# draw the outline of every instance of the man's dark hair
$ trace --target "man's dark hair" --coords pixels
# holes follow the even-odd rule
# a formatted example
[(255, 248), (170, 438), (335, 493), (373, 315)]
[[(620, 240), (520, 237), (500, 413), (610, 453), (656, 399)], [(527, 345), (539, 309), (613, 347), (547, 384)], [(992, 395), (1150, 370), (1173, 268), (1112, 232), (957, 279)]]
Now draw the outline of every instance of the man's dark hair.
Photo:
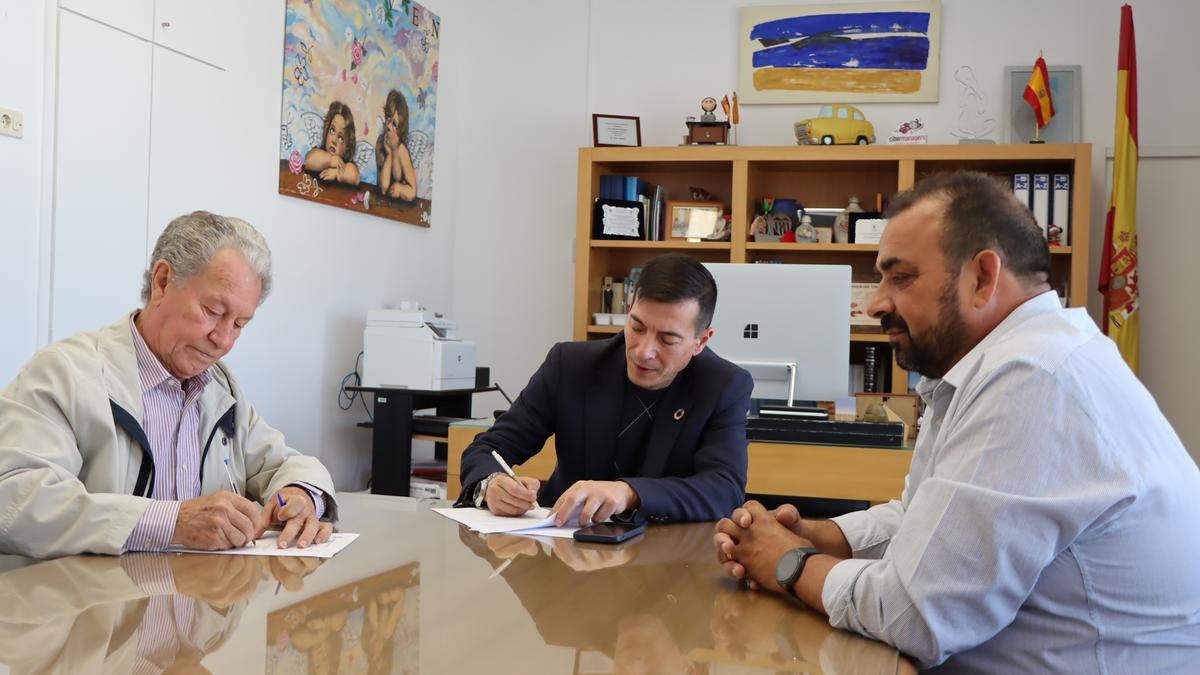
[(1047, 241), (1029, 209), (1023, 205), (993, 177), (983, 173), (967, 171), (936, 173), (920, 181), (911, 189), (898, 194), (892, 201), (887, 216), (894, 217), (930, 197), (943, 201), (944, 230), (941, 237), (941, 245), (948, 271), (956, 275), (964, 263), (981, 251), (989, 249), (997, 252), (1005, 266), (1018, 278), (1028, 283), (1040, 284), (1049, 283), (1051, 260)]
[(694, 299), (698, 302), (699, 310), (695, 323), (696, 335), (709, 328), (715, 308), (717, 296), (717, 286), (711, 274), (698, 260), (682, 253), (672, 253), (653, 258), (643, 267), (635, 288), (635, 298), (667, 303), (676, 303)]

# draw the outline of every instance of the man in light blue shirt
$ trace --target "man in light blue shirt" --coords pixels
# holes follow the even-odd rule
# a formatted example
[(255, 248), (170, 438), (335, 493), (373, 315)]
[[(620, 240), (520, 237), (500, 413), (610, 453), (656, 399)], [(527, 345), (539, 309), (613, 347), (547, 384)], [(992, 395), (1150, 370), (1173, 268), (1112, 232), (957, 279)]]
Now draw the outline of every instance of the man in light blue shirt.
[(771, 513), (752, 501), (719, 523), (715, 541), (720, 562), (753, 587), (786, 592), (829, 616), (831, 624), (892, 644), (927, 668), (977, 672), (1175, 672), (1200, 668), (1200, 472), (1152, 398), (1083, 309), (1063, 309), (1049, 287), (1050, 251), (1029, 212), (985, 174), (959, 173), (932, 176), (895, 200), (876, 263), (883, 279), (868, 311), (880, 320), (901, 365), (924, 376), (917, 389), (927, 404), (902, 499), (827, 521), (804, 520), (788, 505)]

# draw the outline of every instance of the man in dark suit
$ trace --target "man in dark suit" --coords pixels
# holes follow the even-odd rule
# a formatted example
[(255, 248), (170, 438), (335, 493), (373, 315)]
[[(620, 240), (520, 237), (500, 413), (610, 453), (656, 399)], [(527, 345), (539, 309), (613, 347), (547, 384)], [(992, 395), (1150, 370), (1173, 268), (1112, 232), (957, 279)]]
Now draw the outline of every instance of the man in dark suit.
[[(461, 478), (464, 489), (458, 505), (485, 507), (498, 515), (521, 515), (537, 504), (552, 505), (559, 526), (577, 514), (580, 526), (615, 518), (667, 522), (717, 520), (743, 500), (747, 468), (746, 418), (753, 381), (747, 372), (706, 349), (718, 290), (710, 273), (696, 260), (680, 253), (653, 258), (641, 272), (623, 332), (609, 340), (556, 344), (509, 411), (488, 431), (480, 434), (463, 454)], [(536, 454), (553, 433), (557, 452), (557, 467), (545, 486), (530, 477), (509, 478), (491, 454), (494, 449), (510, 464), (520, 464)]]

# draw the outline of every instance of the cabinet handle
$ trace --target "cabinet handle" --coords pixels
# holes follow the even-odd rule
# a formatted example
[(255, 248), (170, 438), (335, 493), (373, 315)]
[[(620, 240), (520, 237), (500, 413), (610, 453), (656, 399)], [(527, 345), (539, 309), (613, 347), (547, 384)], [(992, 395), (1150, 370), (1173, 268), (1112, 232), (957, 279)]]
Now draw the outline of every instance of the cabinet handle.
[(170, 27), (170, 23), (165, 21), (161, 23), (161, 27), (165, 29)]

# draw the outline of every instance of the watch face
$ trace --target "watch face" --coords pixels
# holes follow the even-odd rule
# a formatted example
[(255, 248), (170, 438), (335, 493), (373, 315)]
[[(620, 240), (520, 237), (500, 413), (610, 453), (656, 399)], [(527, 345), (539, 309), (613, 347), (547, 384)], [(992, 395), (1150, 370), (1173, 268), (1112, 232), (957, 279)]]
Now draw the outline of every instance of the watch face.
[(776, 579), (785, 592), (789, 592), (787, 587), (794, 583), (800, 569), (800, 558), (794, 549), (784, 554), (777, 564), (776, 575)]

